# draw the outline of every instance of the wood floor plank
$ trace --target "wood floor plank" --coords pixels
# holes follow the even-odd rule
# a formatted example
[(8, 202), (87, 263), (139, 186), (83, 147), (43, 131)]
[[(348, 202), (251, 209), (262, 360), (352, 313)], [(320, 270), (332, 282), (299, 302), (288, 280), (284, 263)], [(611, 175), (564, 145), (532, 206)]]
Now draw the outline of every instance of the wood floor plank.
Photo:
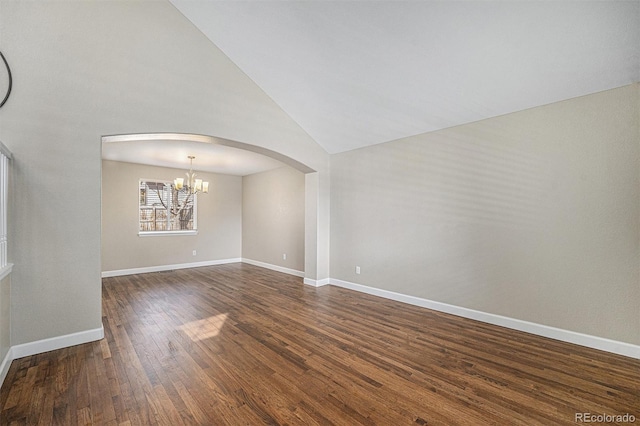
[(243, 263), (103, 279), (104, 340), (14, 360), (0, 392), (0, 425), (238, 425), (242, 424), (301, 425), (574, 425), (575, 413), (633, 414), (640, 422), (640, 361), (330, 286), (318, 288), (303, 285), (298, 278)]

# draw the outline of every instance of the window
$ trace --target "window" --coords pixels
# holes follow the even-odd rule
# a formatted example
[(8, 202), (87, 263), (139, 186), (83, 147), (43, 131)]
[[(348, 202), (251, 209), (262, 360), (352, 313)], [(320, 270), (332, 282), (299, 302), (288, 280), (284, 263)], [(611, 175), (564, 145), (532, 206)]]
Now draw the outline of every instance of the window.
[(139, 235), (166, 234), (195, 234), (197, 229), (197, 202), (196, 195), (191, 193), (185, 188), (178, 190), (169, 182), (152, 180), (140, 180), (139, 185)]
[(8, 177), (9, 161), (11, 158), (11, 153), (0, 141), (0, 276), (3, 276), (10, 271), (11, 267), (8, 263), (7, 256), (8, 245), (7, 238), (7, 212), (8, 208), (7, 204), (8, 200)]

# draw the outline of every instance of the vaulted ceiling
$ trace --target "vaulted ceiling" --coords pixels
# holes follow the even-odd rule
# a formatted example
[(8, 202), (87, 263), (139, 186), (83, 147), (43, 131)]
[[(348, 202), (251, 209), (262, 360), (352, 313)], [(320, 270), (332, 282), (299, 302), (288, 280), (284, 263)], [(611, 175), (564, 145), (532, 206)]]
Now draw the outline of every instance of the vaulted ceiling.
[(175, 7), (220, 49), (313, 138), (331, 154), (475, 121), (613, 88), (640, 81), (640, 1), (233, 1), (171, 0)]

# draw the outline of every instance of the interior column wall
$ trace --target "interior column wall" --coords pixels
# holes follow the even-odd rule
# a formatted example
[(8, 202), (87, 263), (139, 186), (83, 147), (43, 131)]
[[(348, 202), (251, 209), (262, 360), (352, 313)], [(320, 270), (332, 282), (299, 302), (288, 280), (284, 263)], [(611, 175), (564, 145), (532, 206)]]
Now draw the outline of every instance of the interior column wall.
[(303, 272), (305, 255), (304, 245), (305, 235), (304, 215), (305, 205), (305, 182), (304, 174), (290, 167), (286, 166), (277, 169), (249, 175), (242, 178), (242, 258), (251, 261), (260, 262), (298, 272)]

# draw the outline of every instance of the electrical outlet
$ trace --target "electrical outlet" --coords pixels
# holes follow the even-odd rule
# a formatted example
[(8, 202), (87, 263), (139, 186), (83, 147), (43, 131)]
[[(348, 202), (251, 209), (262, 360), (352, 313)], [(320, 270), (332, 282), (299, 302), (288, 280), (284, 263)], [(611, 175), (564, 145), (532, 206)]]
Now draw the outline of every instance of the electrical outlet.
[(197, 253), (196, 250), (193, 250), (192, 253), (193, 256), (196, 256)]
[(356, 274), (360, 274), (361, 272), (361, 270), (359, 266), (356, 266), (355, 268), (355, 272)]
[(287, 259), (287, 256), (285, 252), (282, 257), (284, 261), (285, 260)]

